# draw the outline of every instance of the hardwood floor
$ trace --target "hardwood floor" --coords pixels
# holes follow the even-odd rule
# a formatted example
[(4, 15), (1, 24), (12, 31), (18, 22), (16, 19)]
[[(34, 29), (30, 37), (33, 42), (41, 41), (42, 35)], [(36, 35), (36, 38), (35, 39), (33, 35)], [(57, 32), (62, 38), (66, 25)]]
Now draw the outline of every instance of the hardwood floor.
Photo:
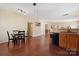
[(20, 44), (14, 46), (11, 42), (9, 46), (8, 47), (7, 43), (4, 43), (0, 44), (0, 56), (66, 56), (69, 55), (67, 56), (72, 55), (77, 55), (75, 56), (79, 55), (78, 53), (73, 52), (72, 51), (70, 55), (69, 52), (65, 51), (65, 49), (63, 49), (57, 46), (53, 45), (50, 44), (50, 36), (48, 35), (44, 36), (36, 37), (32, 37), (26, 38), (26, 42), (24, 43), (21, 42)]

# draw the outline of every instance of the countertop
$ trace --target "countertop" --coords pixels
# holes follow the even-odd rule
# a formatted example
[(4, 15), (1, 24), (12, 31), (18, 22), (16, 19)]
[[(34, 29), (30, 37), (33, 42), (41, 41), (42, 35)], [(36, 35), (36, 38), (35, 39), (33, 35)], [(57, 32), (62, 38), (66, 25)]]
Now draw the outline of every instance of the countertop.
[(74, 34), (72, 35), (76, 34), (74, 35), (79, 35), (79, 33), (77, 32), (61, 32), (59, 33), (66, 34)]

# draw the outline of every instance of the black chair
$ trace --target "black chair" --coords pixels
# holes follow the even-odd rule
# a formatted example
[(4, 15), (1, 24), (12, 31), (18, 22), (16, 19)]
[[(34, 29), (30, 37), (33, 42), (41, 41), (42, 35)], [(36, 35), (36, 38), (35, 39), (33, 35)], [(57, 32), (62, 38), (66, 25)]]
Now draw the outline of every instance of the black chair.
[(14, 44), (15, 46), (15, 41), (13, 37), (13, 35), (11, 39), (9, 32), (7, 30), (8, 40), (8, 45), (9, 47), (10, 39)]
[(18, 40), (21, 40), (25, 42), (25, 31), (19, 31), (17, 37), (18, 35)]

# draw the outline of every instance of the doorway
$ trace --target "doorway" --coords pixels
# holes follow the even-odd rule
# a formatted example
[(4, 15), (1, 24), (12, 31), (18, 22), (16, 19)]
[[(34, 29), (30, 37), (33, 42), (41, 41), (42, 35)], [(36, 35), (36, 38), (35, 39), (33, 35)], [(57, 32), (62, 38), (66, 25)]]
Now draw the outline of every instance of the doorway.
[(27, 24), (28, 31), (27, 29), (28, 35), (28, 36), (32, 36), (32, 24), (33, 23), (29, 22)]
[(47, 36), (49, 33), (49, 25), (47, 24), (45, 24), (45, 35)]

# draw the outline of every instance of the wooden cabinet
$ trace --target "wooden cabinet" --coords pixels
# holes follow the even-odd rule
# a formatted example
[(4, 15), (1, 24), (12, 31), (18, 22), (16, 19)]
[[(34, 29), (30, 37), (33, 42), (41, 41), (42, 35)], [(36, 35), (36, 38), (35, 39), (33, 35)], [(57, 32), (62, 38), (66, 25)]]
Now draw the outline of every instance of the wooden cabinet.
[(79, 48), (79, 34), (75, 33), (60, 33), (59, 36), (59, 46), (65, 48), (67, 48), (73, 50), (78, 50)]
[[(65, 42), (66, 38), (65, 39), (66, 36), (64, 34), (60, 33), (59, 36), (59, 46), (65, 48), (66, 48), (66, 40)], [(63, 38), (64, 38), (64, 39), (63, 40)]]

